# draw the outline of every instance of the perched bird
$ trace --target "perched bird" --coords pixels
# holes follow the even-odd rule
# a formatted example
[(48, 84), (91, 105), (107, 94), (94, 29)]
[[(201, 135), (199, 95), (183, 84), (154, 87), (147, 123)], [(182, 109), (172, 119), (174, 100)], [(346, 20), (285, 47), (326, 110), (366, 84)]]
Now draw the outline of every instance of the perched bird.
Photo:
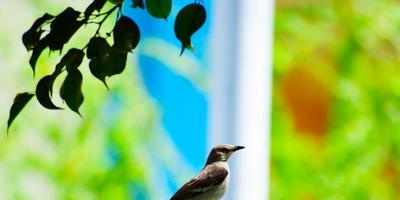
[(223, 144), (214, 147), (211, 151), (204, 167), (197, 175), (188, 182), (181, 187), (169, 200), (220, 200), (223, 196), (225, 192), (229, 182), (229, 167), (227, 161), (233, 152), (245, 148), (242, 146), (236, 146), (228, 144)]

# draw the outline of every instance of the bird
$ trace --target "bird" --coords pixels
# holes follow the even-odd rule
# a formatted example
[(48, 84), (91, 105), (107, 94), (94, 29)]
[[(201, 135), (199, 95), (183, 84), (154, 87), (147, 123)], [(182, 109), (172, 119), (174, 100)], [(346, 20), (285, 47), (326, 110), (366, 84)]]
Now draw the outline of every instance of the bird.
[(220, 200), (224, 195), (227, 189), (229, 182), (230, 173), (228, 164), (227, 162), (230, 156), (236, 151), (246, 147), (240, 146), (236, 146), (229, 144), (222, 144), (214, 147), (210, 152), (206, 162), (202, 170), (195, 176), (181, 187), (169, 200)]

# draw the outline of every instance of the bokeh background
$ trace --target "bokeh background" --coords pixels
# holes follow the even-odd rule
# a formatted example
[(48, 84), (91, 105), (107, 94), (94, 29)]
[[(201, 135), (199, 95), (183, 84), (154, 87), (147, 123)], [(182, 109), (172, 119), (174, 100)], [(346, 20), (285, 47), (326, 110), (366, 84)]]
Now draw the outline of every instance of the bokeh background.
[[(57, 199), (167, 199), (185, 181), (202, 167), (205, 158), (206, 104), (204, 92), (205, 84), (205, 70), (200, 66), (209, 66), (200, 63), (200, 59), (189, 53), (179, 58), (180, 44), (173, 34), (173, 20), (158, 20), (151, 17), (146, 11), (130, 8), (130, 1), (124, 5), (123, 13), (135, 18), (141, 28), (142, 38), (140, 47), (130, 57), (126, 68), (123, 74), (109, 79), (109, 92), (101, 82), (90, 76), (87, 60), (80, 66), (84, 75), (83, 91), (85, 100), (81, 108), (82, 118), (72, 112), (66, 111), (53, 111), (44, 109), (34, 98), (26, 107), (10, 129), (8, 138), (6, 132), (6, 124), (10, 106), (16, 93), (35, 90), (35, 84), (41, 77), (52, 72), (54, 65), (61, 59), (57, 53), (50, 55), (47, 49), (38, 60), (38, 66), (34, 79), (28, 63), (30, 55), (20, 41), (23, 34), (35, 20), (46, 12), (55, 15), (70, 6), (77, 10), (83, 11), (91, 1), (71, 0), (50, 1), (36, 0), (18, 0), (0, 3), (0, 46), (1, 94), (0, 153), (0, 198), (5, 200), (24, 199), (52, 200)], [(82, 48), (95, 33), (97, 27), (88, 25), (84, 31), (80, 30), (64, 49), (71, 47)], [(175, 3), (171, 15), (175, 17), (179, 9), (191, 1)], [(112, 19), (103, 26), (104, 33), (111, 30), (116, 20)], [(58, 95), (54, 95), (54, 102), (59, 105), (64, 105)], [(207, 31), (207, 24), (199, 34), (201, 39)], [(198, 52), (206, 52), (205, 47), (197, 46)], [(113, 5), (108, 3), (104, 10), (110, 9)], [(56, 82), (58, 86), (62, 83)]]
[[(195, 39), (196, 53), (186, 52), (182, 57), (178, 57), (180, 45), (173, 35), (173, 20), (155, 20), (139, 10), (132, 11), (127, 4), (124, 8), (125, 13), (148, 27), (143, 29), (143, 39), (137, 51), (131, 57), (124, 73), (109, 80), (110, 92), (99, 81), (87, 75), (84, 84), (85, 101), (81, 109), (83, 119), (69, 111), (50, 111), (43, 108), (33, 99), (14, 123), (7, 138), (6, 123), (12, 100), (17, 92), (34, 91), (34, 85), (40, 77), (50, 72), (59, 57), (45, 52), (39, 61), (37, 74), (34, 80), (28, 63), (29, 55), (21, 43), (21, 36), (29, 28), (33, 21), (45, 12), (56, 14), (69, 5), (81, 11), (89, 4), (90, 0), (14, 0), (0, 3), (0, 131), (0, 157), (0, 200), (26, 199), (32, 200), (75, 199), (127, 199), (148, 200), (167, 199), (185, 181), (201, 168), (207, 153), (207, 137), (209, 116), (210, 68), (210, 48), (205, 41), (212, 40), (209, 35), (209, 20)], [(400, 58), (400, 3), (396, 0), (349, 0), (345, 1), (325, 0), (276, 0), (274, 12), (274, 38), (272, 71), (273, 75), (271, 122), (270, 139), (270, 166), (264, 169), (270, 172), (269, 199), (282, 200), (400, 199)], [(81, 33), (68, 45), (80, 47), (92, 34)], [(175, 16), (179, 8), (192, 1), (175, 2), (171, 15)], [(203, 0), (211, 13), (213, 9), (209, 1)], [(55, 103), (62, 104), (61, 100), (56, 98)], [(151, 27), (152, 23), (163, 31)], [(88, 69), (83, 69), (84, 73), (90, 73)], [(112, 23), (104, 25), (112, 28)]]
[(366, 0), (331, 1), (305, 0), (301, 1), (276, 0), (274, 54), (273, 71), (274, 75), (273, 110), (271, 137), (271, 199), (400, 199), (400, 161), (400, 137), (399, 133), (400, 121), (400, 68), (399, 57), (400, 25), (400, 5), (398, 1), (386, 0), (382, 1)]

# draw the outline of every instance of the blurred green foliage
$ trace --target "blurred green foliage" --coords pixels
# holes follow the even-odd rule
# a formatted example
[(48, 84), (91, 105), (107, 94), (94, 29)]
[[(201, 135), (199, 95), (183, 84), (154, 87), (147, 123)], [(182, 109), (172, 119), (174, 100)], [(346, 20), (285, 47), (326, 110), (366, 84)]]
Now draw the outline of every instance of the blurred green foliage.
[(273, 100), (271, 174), (271, 199), (329, 200), (352, 199), (400, 199), (400, 39), (400, 2), (395, 0), (350, 0), (344, 1), (326, 0), (308, 0), (300, 1), (278, 0), (276, 4), (275, 20)]
[[(127, 68), (125, 73), (117, 78), (110, 80), (110, 91), (104, 88), (101, 83), (92, 77), (85, 80), (85, 101), (81, 111), (83, 118), (69, 112), (56, 112), (44, 109), (35, 101), (30, 102), (9, 132), (9, 137), (6, 136), (6, 121), (9, 107), (16, 91), (33, 90), (32, 85), (45, 74), (49, 73), (57, 62), (57, 58), (43, 56), (38, 62), (39, 69), (34, 80), (29, 71), (28, 61), (29, 57), (21, 42), (22, 33), (29, 27), (33, 20), (45, 12), (58, 13), (67, 6), (82, 8), (91, 1), (25, 1), (9, 2), (1, 6), (0, 35), (0, 62), (2, 74), (1, 82), (2, 100), (0, 129), (3, 130), (0, 135), (0, 199), (10, 200), (27, 199), (31, 200), (60, 199), (70, 200), (75, 199), (110, 199), (114, 200), (123, 199), (159, 199), (163, 192), (151, 190), (157, 184), (152, 180), (153, 172), (151, 166), (154, 161), (150, 157), (148, 151), (154, 145), (156, 113), (153, 105), (141, 85), (139, 77), (134, 67)], [(70, 48), (87, 40), (85, 36), (77, 36), (75, 41), (71, 41)], [(90, 73), (87, 62), (82, 64), (83, 73)], [(13, 12), (17, 14), (13, 21), (7, 20)], [(135, 60), (131, 58), (128, 66), (136, 65)], [(60, 106), (62, 100), (56, 98)]]

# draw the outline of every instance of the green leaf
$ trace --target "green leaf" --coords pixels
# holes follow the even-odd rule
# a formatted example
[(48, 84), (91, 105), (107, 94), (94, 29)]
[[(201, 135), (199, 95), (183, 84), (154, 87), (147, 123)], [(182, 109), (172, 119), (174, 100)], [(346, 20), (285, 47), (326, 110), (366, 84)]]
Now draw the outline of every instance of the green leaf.
[(172, 5), (172, 1), (170, 0), (146, 0), (146, 7), (150, 15), (151, 15), (156, 18), (168, 19), (167, 18), (171, 11)]
[(140, 38), (140, 32), (139, 28), (135, 22), (131, 19), (129, 17), (123, 16), (117, 21), (113, 31), (114, 41), (114, 47), (121, 50), (121, 51), (128, 52), (132, 50), (138, 45)]
[(107, 59), (106, 66), (106, 76), (110, 77), (114, 75), (122, 73), (125, 68), (127, 59), (127, 54), (126, 52), (122, 52), (117, 49), (113, 47), (114, 48), (111, 48), (109, 55)]
[(65, 66), (67, 71), (73, 70), (78, 68), (82, 62), (85, 54), (82, 49), (72, 48), (65, 54), (57, 65), (64, 66)]
[(116, 5), (122, 5), (124, 0), (107, 0), (110, 2)]
[(87, 49), (86, 54), (89, 59), (91, 59), (89, 63), (89, 68), (93, 76), (102, 81), (105, 85), (108, 89), (108, 87), (105, 80), (107, 73), (107, 65), (106, 65), (109, 55), (111, 48), (106, 39), (101, 37), (92, 37), (90, 41)]
[[(48, 47), (52, 50), (61, 50), (64, 44), (69, 41), (72, 36), (79, 28), (84, 22), (76, 21), (80, 14), (80, 12), (76, 11), (68, 6), (65, 10), (55, 17), (47, 14), (35, 21), (30, 30), (23, 37), (23, 42), (27, 49), (33, 48), (33, 52), (29, 62), (34, 74), (35, 72), (36, 63), (43, 50)], [(37, 30), (39, 28), (46, 22), (54, 18), (50, 25), (50, 33), (43, 38), (39, 40), (42, 31), (41, 29)]]
[(106, 0), (94, 0), (86, 9), (84, 13), (85, 16), (85, 20), (87, 20), (92, 13), (96, 10), (99, 12), (104, 6), (106, 2)]
[(38, 43), (33, 49), (31, 57), (29, 60), (30, 65), (34, 74), (35, 74), (35, 70), (37, 61), (39, 57), (45, 48), (46, 49), (48, 46), (48, 37), (47, 36), (43, 38), (38, 42)]
[(41, 35), (44, 31), (40, 29), (41, 30), (30, 30), (24, 33), (22, 38), (24, 46), (25, 46), (28, 51), (32, 50), (38, 44), (40, 40)]
[(179, 11), (176, 18), (174, 28), (175, 34), (178, 40), (180, 40), (182, 45), (180, 56), (183, 53), (185, 48), (192, 49), (193, 49), (191, 42), (191, 38), (194, 33), (203, 25), (206, 19), (206, 11), (203, 5), (202, 5), (198, 3), (193, 3), (186, 6)]
[(70, 7), (69, 7), (65, 9), (65, 10), (55, 17), (50, 26), (50, 33), (48, 34), (49, 46), (50, 50), (54, 51), (55, 50), (60, 50), (63, 48), (64, 44), (66, 44), (73, 35), (81, 26), (84, 22), (84, 20), (80, 21), (77, 20), (80, 14), (81, 13), (75, 10)]
[(96, 59), (92, 59), (89, 63), (89, 68), (93, 76), (95, 77), (104, 83), (104, 84), (108, 89), (108, 86), (105, 80), (106, 78), (106, 65), (99, 60), (101, 59), (94, 58)]
[(13, 104), (11, 107), (8, 120), (7, 123), (7, 133), (11, 125), (14, 120), (22, 110), (25, 106), (31, 99), (34, 95), (34, 94), (26, 92), (17, 94), (14, 100)]
[(89, 42), (86, 53), (88, 59), (99, 58), (97, 59), (105, 60), (108, 55), (109, 49), (111, 48), (106, 39), (101, 37), (93, 37)]
[(132, 0), (132, 8), (137, 8), (138, 7), (142, 9), (144, 9), (144, 5), (143, 0)]
[(54, 17), (54, 16), (47, 13), (44, 14), (44, 15), (36, 20), (35, 21), (33, 24), (30, 29), (32, 29), (36, 30), (40, 28), (43, 24), (53, 19)]
[(122, 73), (125, 68), (127, 59), (127, 54), (126, 52), (122, 52), (114, 47), (111, 47), (108, 52), (106, 57), (105, 60), (96, 58), (91, 59), (89, 63), (89, 68), (93, 76), (94, 76), (103, 82), (108, 89), (108, 87), (106, 81), (106, 77), (110, 77), (114, 75)]
[[(105, 38), (100, 37), (93, 37), (90, 41), (86, 52), (87, 58), (91, 59), (89, 63), (89, 68), (93, 76), (102, 81), (108, 89), (106, 81), (106, 77), (109, 77), (114, 75), (119, 74), (125, 69), (127, 58), (127, 52), (115, 47), (116, 46), (110, 47)], [(117, 34), (113, 36), (121, 38), (125, 37), (124, 33), (120, 33), (118, 32), (124, 30), (129, 33), (129, 28), (122, 28), (123, 25), (117, 25), (118, 29)], [(116, 39), (116, 43), (118, 43), (125, 40), (120, 40)], [(117, 23), (126, 23), (124, 22), (118, 21)], [(124, 21), (128, 19), (122, 19)], [(124, 16), (120, 18), (125, 18)], [(122, 36), (119, 35), (122, 34)]]
[(24, 45), (28, 51), (32, 50), (39, 42), (41, 34), (44, 32), (41, 28), (42, 25), (54, 18), (55, 17), (47, 13), (46, 12), (43, 16), (35, 20), (30, 29), (23, 34), (22, 39)]
[(51, 100), (52, 93), (52, 89), (55, 77), (51, 75), (48, 75), (44, 77), (37, 83), (36, 90), (36, 97), (41, 105), (46, 108), (51, 109), (62, 109), (54, 104)]
[(60, 90), (60, 94), (61, 98), (65, 101), (69, 108), (75, 112), (80, 115), (79, 111), (79, 107), (80, 107), (84, 100), (84, 98), (81, 90), (82, 84), (82, 79), (83, 79), (82, 75), (78, 69), (76, 69), (68, 71), (68, 74), (63, 83)]

